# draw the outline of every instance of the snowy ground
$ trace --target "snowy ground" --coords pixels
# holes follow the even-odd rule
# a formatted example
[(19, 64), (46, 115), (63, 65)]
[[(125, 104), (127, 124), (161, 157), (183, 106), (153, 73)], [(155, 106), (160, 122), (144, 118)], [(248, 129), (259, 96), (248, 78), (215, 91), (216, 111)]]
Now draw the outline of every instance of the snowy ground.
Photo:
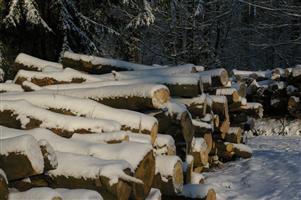
[(217, 193), (217, 199), (221, 200), (225, 199), (246, 200), (301, 200), (301, 136), (273, 136), (262, 136), (254, 137), (248, 140), (248, 144), (253, 148), (253, 156), (251, 159), (238, 161), (225, 164), (223, 168), (213, 173), (208, 173), (207, 183), (213, 185)]

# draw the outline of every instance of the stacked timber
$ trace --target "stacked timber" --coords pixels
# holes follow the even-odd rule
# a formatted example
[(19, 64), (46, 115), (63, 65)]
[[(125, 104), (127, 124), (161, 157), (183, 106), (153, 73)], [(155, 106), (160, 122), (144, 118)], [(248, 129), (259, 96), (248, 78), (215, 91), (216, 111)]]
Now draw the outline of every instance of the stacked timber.
[[(26, 198), (30, 195), (40, 199), (51, 199), (56, 200), (77, 198), (81, 195), (87, 199), (135, 199), (139, 200), (155, 198), (172, 199), (216, 199), (214, 188), (208, 186), (202, 173), (208, 171), (224, 162), (233, 161), (239, 158), (250, 158), (253, 152), (243, 141), (243, 134), (250, 126), (250, 119), (262, 117), (263, 108), (261, 104), (249, 101), (248, 92), (256, 89), (255, 81), (263, 80), (261, 74), (256, 75), (253, 83), (244, 71), (238, 81), (232, 81), (224, 68), (207, 70), (203, 67), (190, 64), (178, 66), (150, 66), (106, 58), (65, 52), (61, 64), (51, 62), (21, 54), (15, 60), (16, 77), (12, 82), (2, 83), (0, 115), (1, 134), (0, 141), (5, 148), (0, 149), (0, 167), (3, 171), (0, 175), (0, 197), (16, 199)], [(290, 110), (299, 109), (298, 91), (291, 87), (294, 97), (290, 101)], [(281, 70), (275, 70), (271, 73), (274, 81), (280, 80), (283, 74)], [(277, 90), (283, 86), (280, 84), (273, 84), (269, 88)], [(301, 80), (296, 76), (287, 79), (292, 83)], [(18, 190), (8, 191), (8, 185)], [(288, 73), (297, 74), (292, 68)]]

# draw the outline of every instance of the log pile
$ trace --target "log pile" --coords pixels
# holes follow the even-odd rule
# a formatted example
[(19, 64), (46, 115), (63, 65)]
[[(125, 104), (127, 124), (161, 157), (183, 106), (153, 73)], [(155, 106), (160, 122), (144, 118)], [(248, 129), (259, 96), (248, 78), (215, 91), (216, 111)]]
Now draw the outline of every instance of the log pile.
[[(62, 64), (53, 63), (21, 54), (16, 59), (15, 68), (19, 70), (11, 86), (7, 85), (1, 92), (0, 123), (1, 127), (1, 145), (5, 147), (0, 149), (0, 167), (4, 172), (0, 174), (0, 197), (33, 195), (40, 193), (37, 187), (42, 187), (49, 192), (49, 196), (40, 198), (60, 200), (78, 194), (78, 189), (85, 189), (82, 194), (89, 194), (97, 199), (97, 194), (105, 199), (135, 199), (140, 200), (153, 197), (167, 199), (216, 199), (215, 189), (207, 185), (201, 173), (206, 172), (221, 166), (223, 162), (233, 161), (239, 158), (250, 158), (253, 152), (243, 141), (243, 131), (251, 128), (250, 119), (262, 117), (263, 107), (253, 99), (249, 99), (250, 89), (254, 90), (249, 81), (252, 77), (256, 81), (262, 80), (262, 74), (239, 77), (239, 81), (231, 82), (227, 71), (223, 68), (206, 70), (202, 66), (188, 65), (170, 67), (141, 65), (112, 59), (76, 54), (65, 52)], [(289, 109), (296, 113), (300, 107), (298, 90), (294, 90)], [(291, 85), (301, 80), (293, 70), (287, 79)], [(273, 72), (273, 82), (282, 77), (281, 72)], [(8, 186), (16, 188), (19, 192), (7, 190)], [(281, 84), (275, 84), (269, 88), (281, 88)]]
[(301, 96), (301, 66), (297, 65), (296, 67), (283, 69), (281, 68), (276, 68), (272, 70), (262, 71), (245, 71), (233, 70), (233, 73), (238, 82), (243, 83), (247, 85), (247, 99), (251, 101), (258, 102), (262, 104), (264, 109), (264, 116), (282, 116), (286, 114), (294, 118), (301, 118), (301, 104), (300, 100)]

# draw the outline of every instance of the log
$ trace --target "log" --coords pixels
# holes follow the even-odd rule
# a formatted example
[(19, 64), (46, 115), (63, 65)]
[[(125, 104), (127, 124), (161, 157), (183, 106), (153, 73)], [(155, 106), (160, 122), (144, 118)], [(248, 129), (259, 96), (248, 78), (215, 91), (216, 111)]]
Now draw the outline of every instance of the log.
[(63, 67), (60, 63), (52, 62), (40, 59), (23, 53), (21, 53), (16, 57), (12, 71), (13, 69), (14, 74), (21, 69), (35, 71), (42, 71), (46, 68), (51, 66), (52, 67), (58, 70), (64, 69), (63, 68)]
[(43, 156), (38, 143), (32, 136), (28, 135), (21, 135), (21, 136), (3, 139), (0, 140), (1, 145), (0, 152), (0, 166), (5, 172), (8, 180), (13, 180), (22, 178), (34, 175), (43, 173), (44, 169), (44, 163)]
[(58, 163), (55, 152), (53, 148), (48, 142), (47, 140), (39, 140), (38, 143), (40, 147), (41, 151), (43, 155), (44, 163), (44, 172), (46, 172), (50, 170), (56, 169), (57, 167)]
[(225, 141), (232, 143), (237, 143), (237, 144), (241, 143), (242, 139), (242, 135), (243, 131), (240, 127), (230, 127), (230, 128), (227, 134), (226, 133)]
[(234, 88), (218, 88), (220, 89), (216, 89), (216, 94), (214, 95), (222, 96), (226, 96), (229, 106), (231, 104), (237, 104), (237, 102), (240, 106), (241, 100), (241, 96), (239, 96), (238, 91)]
[(133, 111), (117, 109), (106, 106), (98, 103), (92, 100), (73, 97), (64, 96), (60, 95), (55, 95), (31, 93), (21, 93), (23, 94), (12, 95), (2, 95), (2, 100), (16, 100), (23, 99), (37, 106), (42, 107), (49, 110), (63, 114), (70, 115), (88, 117), (86, 118), (100, 119), (113, 120), (119, 122), (122, 130), (126, 130), (137, 133), (142, 133), (150, 135), (154, 143), (157, 133), (158, 129), (158, 121), (153, 117), (140, 113)]
[(50, 188), (44, 187), (40, 187), (42, 188), (33, 188), (29, 190), (22, 192), (21, 192), (16, 191), (10, 192), (9, 197), (10, 200), (21, 200), (34, 199), (53, 200), (63, 200), (62, 195), (56, 191)]
[(163, 85), (149, 84), (132, 84), (134, 85), (108, 86), (88, 89), (79, 89), (61, 90), (55, 91), (49, 90), (39, 91), (36, 93), (43, 94), (57, 94), (94, 100), (98, 102), (115, 108), (119, 108), (133, 110), (159, 109), (163, 107), (169, 99), (169, 91), (167, 87)]
[(180, 196), (180, 198), (175, 198), (176, 200), (183, 199), (193, 199), (198, 200), (196, 199), (211, 200), (216, 200), (216, 194), (214, 190), (213, 191), (212, 186), (204, 184), (188, 184), (183, 186), (183, 191)]
[(240, 157), (246, 159), (252, 157), (252, 149), (246, 145), (242, 144), (234, 144), (234, 151), (235, 155), (239, 156)]
[(26, 131), (19, 131), (19, 134), (29, 134), (33, 136), (39, 140), (47, 140), (56, 151), (60, 151), (79, 154), (88, 156), (92, 156), (100, 159), (109, 160), (124, 160), (128, 162), (132, 167), (133, 176), (143, 182), (143, 184), (138, 184), (134, 183), (131, 188), (133, 188), (132, 193), (133, 198), (138, 199), (144, 199), (148, 194), (151, 188), (152, 183), (155, 172), (155, 160), (152, 149), (152, 146), (148, 144), (129, 142), (114, 144), (103, 144), (81, 141), (78, 139), (68, 139), (58, 136), (47, 130), (39, 129), (34, 130)]
[(199, 121), (193, 120), (194, 129), (196, 138), (200, 137), (204, 139), (206, 143), (207, 147), (207, 153), (209, 153), (211, 151), (213, 143), (212, 132), (213, 132), (212, 125), (205, 122), (201, 122)]
[(8, 187), (8, 183), (5, 172), (1, 169), (0, 170), (0, 199), (3, 200), (8, 200), (8, 193), (9, 195)]
[(81, 117), (69, 116), (64, 115), (55, 113), (35, 106), (23, 100), (11, 101), (7, 100), (1, 101), (0, 116), (0, 124), (11, 128), (24, 129), (31, 129), (39, 127), (46, 128), (54, 132), (59, 135), (66, 137), (71, 137), (73, 133), (95, 133), (108, 132), (113, 131), (120, 130), (121, 126), (119, 123), (110, 120), (94, 119), (85, 118)]
[(152, 66), (151, 66), (133, 63), (119, 60), (101, 57), (93, 56), (78, 54), (70, 52), (65, 52), (62, 59), (62, 63), (65, 68), (68, 67), (94, 74), (102, 74), (109, 73), (114, 70), (117, 71), (121, 71), (142, 70), (154, 68), (156, 67)]
[(299, 65), (295, 66), (293, 69), (292, 67), (291, 73), (288, 79), (289, 83), (293, 83), (292, 84), (297, 86), (300, 85), (301, 81), (301, 65)]
[(185, 184), (191, 183), (192, 182), (192, 178), (194, 177), (192, 177), (194, 166), (194, 158), (193, 156), (188, 154), (187, 156), (186, 154), (185, 163), (184, 161), (183, 166), (184, 180)]
[(12, 83), (0, 83), (0, 93), (11, 92), (22, 92), (24, 91), (20, 85)]
[(157, 188), (160, 189), (161, 193), (164, 195), (169, 196), (173, 196), (177, 194), (181, 193), (183, 185), (183, 178), (182, 163), (179, 157), (175, 156), (157, 156), (156, 159), (156, 174), (154, 178), (153, 184), (153, 188)]
[(129, 137), (128, 132), (124, 131), (118, 131), (116, 132), (111, 132), (100, 134), (76, 134), (78, 133), (73, 134), (71, 138), (76, 140), (90, 142), (104, 144), (112, 144), (121, 143), (127, 141), (129, 141)]
[(232, 86), (234, 88), (237, 90), (239, 96), (245, 98), (247, 95), (247, 84), (244, 82), (236, 82), (238, 83), (233, 83)]
[(248, 71), (238, 70), (234, 69), (233, 71), (232, 69), (232, 72), (236, 78), (238, 80), (242, 80), (246, 78), (252, 78), (256, 80), (265, 80), (270, 78), (271, 74), (271, 72), (269, 71)]
[(158, 134), (154, 144), (154, 151), (157, 156), (162, 155), (176, 155), (176, 148), (174, 139), (170, 135)]
[(210, 76), (211, 78), (211, 87), (215, 87), (226, 86), (228, 83), (229, 79), (228, 72), (223, 68), (219, 68), (217, 69), (208, 70), (201, 72), (199, 72), (200, 77), (206, 76)]
[(58, 160), (58, 168), (47, 173), (47, 178), (49, 182), (50, 187), (55, 188), (82, 189), (89, 189), (97, 191), (102, 195), (104, 199), (128, 199), (131, 193), (131, 188), (130, 184), (134, 182), (137, 183), (143, 183), (137, 179), (130, 176), (129, 174), (129, 170), (132, 167), (125, 161), (121, 161), (103, 160), (89, 156), (74, 154), (70, 153), (56, 152)]
[(253, 103), (249, 102), (245, 105), (241, 106), (238, 108), (234, 108), (229, 111), (232, 113), (244, 113), (248, 116), (256, 118), (262, 118), (263, 116), (263, 106), (259, 103)]
[(291, 96), (288, 101), (288, 105), (287, 108), (290, 114), (295, 117), (297, 118), (301, 118), (301, 107), (300, 98), (295, 96)]
[(233, 159), (234, 151), (233, 153), (234, 149), (234, 145), (231, 143), (226, 143), (219, 141), (215, 143), (216, 145), (217, 150), (217, 154), (220, 160), (223, 162), (231, 161)]
[(229, 119), (229, 115), (228, 104), (227, 98), (224, 96), (210, 95), (209, 97), (211, 101), (211, 102), (207, 103), (211, 106), (213, 113), (219, 115), (219, 119), (222, 121)]
[(125, 80), (102, 81), (88, 82), (81, 84), (68, 84), (52, 85), (43, 87), (47, 89), (58, 90), (74, 89), (85, 88), (95, 88), (109, 86), (123, 85), (142, 84), (148, 83), (153, 84), (161, 84), (167, 86), (170, 92), (170, 96), (189, 97), (195, 97), (202, 93), (202, 86), (200, 82), (198, 77), (191, 74), (186, 75), (166, 76), (159, 75), (153, 76), (137, 76), (139, 77), (134, 76), (133, 79)]
[(208, 154), (206, 141), (202, 138), (194, 138), (192, 142), (192, 148), (191, 155), (193, 156), (194, 160), (194, 167), (203, 167), (203, 166), (207, 167), (208, 165)]
[(11, 185), (9, 186), (17, 189), (17, 190), (21, 192), (29, 190), (33, 188), (42, 187), (49, 187), (49, 185), (47, 181), (46, 180), (45, 176), (42, 174), (39, 175), (31, 176), (27, 178), (10, 181), (9, 185)]
[(25, 81), (28, 81), (33, 83), (39, 86), (44, 86), (57, 84), (74, 83), (91, 82), (100, 80), (90, 75), (85, 74), (77, 71), (70, 68), (67, 68), (62, 71), (56, 72), (37, 72), (31, 71), (19, 70), (15, 77), (13, 82), (20, 85)]
[(203, 94), (197, 97), (191, 98), (173, 98), (174, 101), (178, 103), (185, 104), (185, 107), (186, 105), (188, 111), (189, 111), (193, 118), (200, 118), (204, 117), (207, 112), (206, 96), (207, 95)]
[(37, 91), (43, 89), (43, 88), (29, 81), (23, 81), (21, 85), (22, 89), (27, 92), (33, 91)]

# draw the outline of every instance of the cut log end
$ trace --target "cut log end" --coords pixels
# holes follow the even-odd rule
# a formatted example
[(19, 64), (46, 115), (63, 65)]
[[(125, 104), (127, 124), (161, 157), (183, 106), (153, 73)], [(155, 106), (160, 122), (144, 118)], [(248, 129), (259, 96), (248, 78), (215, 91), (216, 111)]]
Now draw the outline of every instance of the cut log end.
[(178, 161), (175, 165), (174, 169), (174, 173), (173, 180), (174, 183), (177, 188), (182, 188), (183, 184), (183, 180), (184, 180), (182, 168), (182, 163)]
[(153, 105), (158, 108), (159, 108), (163, 107), (161, 106), (168, 102), (170, 95), (170, 93), (168, 89), (166, 88), (162, 88), (157, 90), (153, 93)]
[(150, 132), (151, 140), (151, 144), (154, 144), (156, 140), (158, 132), (159, 126), (158, 128), (158, 123), (155, 123)]
[(216, 200), (216, 193), (214, 189), (209, 189), (207, 193), (206, 200)]

